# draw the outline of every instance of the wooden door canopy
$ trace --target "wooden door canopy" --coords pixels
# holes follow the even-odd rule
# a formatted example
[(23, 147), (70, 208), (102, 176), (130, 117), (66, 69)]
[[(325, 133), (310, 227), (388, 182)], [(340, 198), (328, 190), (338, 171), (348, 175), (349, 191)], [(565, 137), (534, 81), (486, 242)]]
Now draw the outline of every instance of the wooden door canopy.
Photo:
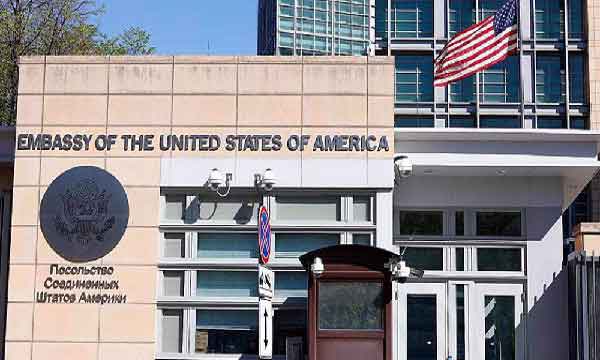
[(305, 270), (310, 271), (310, 267), (316, 257), (321, 258), (324, 264), (346, 265), (363, 267), (369, 270), (385, 273), (390, 271), (385, 265), (392, 260), (398, 261), (400, 257), (396, 254), (387, 250), (371, 246), (361, 245), (335, 245), (329, 247), (321, 248), (310, 252), (300, 256), (300, 261)]

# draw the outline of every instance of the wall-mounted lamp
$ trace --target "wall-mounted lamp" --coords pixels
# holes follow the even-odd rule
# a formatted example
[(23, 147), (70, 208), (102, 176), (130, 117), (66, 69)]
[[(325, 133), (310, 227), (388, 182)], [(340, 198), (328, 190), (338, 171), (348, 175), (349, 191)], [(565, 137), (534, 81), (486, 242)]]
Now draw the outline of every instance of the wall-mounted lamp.
[[(213, 168), (210, 173), (207, 183), (208, 187), (218, 195), (221, 197), (226, 197), (230, 193), (230, 189), (231, 185), (230, 183), (232, 179), (232, 174), (227, 172), (224, 176), (217, 168)], [(220, 191), (225, 187), (225, 193)]]
[(263, 174), (254, 174), (255, 186), (259, 189), (268, 192), (272, 191), (277, 182), (277, 179), (273, 170), (268, 167)]
[(311, 271), (315, 277), (316, 278), (318, 278), (324, 273), (325, 269), (324, 265), (321, 258), (317, 257), (316, 257), (311, 265)]

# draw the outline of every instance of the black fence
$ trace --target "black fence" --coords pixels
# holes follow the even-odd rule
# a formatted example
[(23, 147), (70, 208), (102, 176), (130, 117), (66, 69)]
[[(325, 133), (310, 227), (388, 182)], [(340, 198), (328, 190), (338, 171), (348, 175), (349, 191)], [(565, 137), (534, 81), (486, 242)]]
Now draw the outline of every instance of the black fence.
[(600, 254), (591, 254), (583, 252), (577, 252), (569, 255), (568, 261), (569, 291), (569, 314), (570, 360), (600, 360)]

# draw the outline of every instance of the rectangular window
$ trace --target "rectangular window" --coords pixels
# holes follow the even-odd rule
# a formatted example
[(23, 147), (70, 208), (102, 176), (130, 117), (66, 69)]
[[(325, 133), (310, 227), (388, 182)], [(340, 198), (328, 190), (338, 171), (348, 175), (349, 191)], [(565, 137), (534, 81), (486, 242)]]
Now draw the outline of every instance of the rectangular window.
[(571, 53), (569, 56), (569, 95), (571, 103), (585, 103), (585, 75), (585, 69), (584, 58), (582, 54), (576, 53)]
[(253, 271), (197, 271), (197, 286), (196, 295), (203, 297), (253, 297), (258, 296), (257, 292), (257, 282), (258, 274)]
[(567, 2), (568, 6), (568, 24), (569, 38), (574, 39), (584, 39), (584, 22), (585, 16), (583, 12), (583, 0), (570, 0)]
[(451, 115), (449, 119), (449, 127), (454, 128), (475, 128), (476, 126), (476, 121), (474, 117), (472, 116), (453, 116)]
[(443, 211), (399, 211), (400, 225), (400, 235), (427, 235), (436, 236), (443, 235)]
[(387, 40), (388, 6), (388, 0), (376, 0), (375, 4), (375, 31), (377, 39)]
[(482, 72), (480, 76), (480, 101), (486, 103), (515, 103), (520, 101), (519, 61), (518, 56), (510, 56), (505, 60)]
[(161, 312), (161, 352), (166, 353), (182, 353), (182, 338), (183, 316), (183, 311), (178, 309), (163, 309)]
[(370, 246), (372, 245), (371, 240), (371, 234), (359, 233), (356, 233), (352, 234), (352, 243), (355, 244), (361, 245)]
[(479, 334), (485, 337), (485, 360), (512, 360), (516, 359), (515, 354), (515, 298), (512, 296), (484, 296), (484, 309), (482, 310), (485, 315), (485, 334)]
[(259, 202), (257, 195), (250, 195), (242, 196), (231, 195), (226, 198), (221, 198), (216, 196), (210, 195), (195, 198), (190, 206), (190, 210), (189, 222), (202, 221), (217, 221), (234, 222), (238, 224), (245, 224), (253, 220), (257, 211)]
[(167, 258), (185, 258), (185, 233), (164, 233), (164, 239), (163, 256)]
[(277, 233), (275, 239), (275, 249), (277, 257), (293, 257), (295, 258), (303, 254), (320, 248), (339, 244), (340, 238), (340, 234), (331, 234), (299, 233), (295, 234), (285, 233)]
[(393, 118), (395, 123), (394, 126), (399, 128), (408, 127), (434, 127), (434, 121), (433, 117), (427, 116), (407, 116), (397, 115)]
[(537, 128), (550, 129), (555, 129), (566, 128), (566, 118), (563, 116), (538, 116), (537, 121)]
[(277, 271), (275, 274), (275, 296), (279, 298), (284, 297), (307, 297), (307, 275), (305, 271)]
[[(307, 314), (306, 310), (295, 309), (293, 310), (283, 310), (279, 309), (275, 311), (273, 321), (274, 337), (273, 354), (285, 357), (287, 355), (289, 359), (304, 359), (304, 355), (306, 350), (306, 330)], [(292, 357), (295, 355), (299, 357)]]
[(465, 261), (465, 249), (463, 248), (457, 248), (455, 249), (456, 253), (456, 271), (464, 271), (465, 269), (464, 263)]
[(408, 266), (421, 270), (440, 271), (444, 270), (443, 261), (444, 256), (442, 248), (418, 247), (407, 247), (404, 252), (404, 257)]
[(517, 116), (480, 116), (480, 128), (521, 128), (521, 118)]
[(473, 0), (449, 0), (449, 37), (453, 37), (457, 33), (464, 30), (475, 23), (475, 4)]
[(456, 287), (456, 313), (457, 321), (456, 319), (457, 332), (456, 336), (457, 344), (457, 360), (465, 360), (466, 354), (466, 321), (465, 314), (466, 316), (465, 307), (465, 285), (457, 284)]
[(538, 54), (536, 61), (536, 100), (540, 103), (555, 103), (564, 102), (566, 93), (565, 92), (565, 74), (562, 60), (560, 56), (548, 55), (544, 55)]
[(276, 216), (278, 221), (340, 221), (340, 201), (339, 197), (325, 196), (313, 197), (307, 196), (299, 198), (294, 198), (279, 196), (276, 199), (277, 211)]
[(477, 212), (476, 219), (476, 232), (477, 236), (522, 236), (521, 221), (521, 212), (516, 211), (508, 212), (489, 212)]
[(580, 130), (589, 129), (589, 119), (588, 117), (576, 116), (571, 116), (570, 119), (570, 128), (573, 129), (578, 129)]
[(535, 0), (535, 13), (536, 33), (537, 39), (562, 39), (564, 36), (564, 14), (563, 1)]
[(185, 212), (186, 204), (186, 195), (164, 195), (165, 200), (164, 219), (167, 220), (183, 220)]
[(395, 58), (396, 76), (395, 74), (396, 98), (396, 102), (400, 103), (407, 102), (429, 102), (433, 101), (433, 57), (425, 55), (397, 55)]
[(411, 294), (407, 296), (407, 306), (406, 311), (407, 321), (406, 325), (407, 337), (407, 342), (406, 349), (407, 359), (439, 359), (438, 355), (437, 342), (438, 327), (437, 320), (437, 299), (435, 295), (419, 295)]
[(353, 220), (356, 222), (371, 222), (371, 214), (370, 197), (366, 196), (359, 197), (353, 197)]
[(319, 322), (319, 329), (324, 330), (383, 330), (383, 308), (384, 304), (383, 299), (383, 285), (378, 282), (331, 282), (321, 281), (318, 288), (319, 294), (318, 300)]
[(464, 211), (459, 211), (455, 212), (455, 235), (458, 236), (464, 236)]
[(163, 271), (163, 296), (184, 296), (184, 271)]
[(521, 253), (521, 249), (493, 248), (477, 248), (477, 271), (522, 271)]
[(475, 76), (471, 76), (450, 84), (450, 101), (458, 103), (468, 103), (472, 102), (475, 98)]
[(196, 315), (195, 353), (226, 354), (249, 354), (256, 355), (258, 351), (257, 315), (256, 310), (252, 311), (240, 310), (197, 310)]
[(391, 38), (421, 38), (433, 36), (433, 0), (391, 0), (391, 17), (390, 21), (391, 33)]
[(197, 254), (198, 258), (256, 258), (258, 255), (258, 235), (255, 233), (198, 233)]

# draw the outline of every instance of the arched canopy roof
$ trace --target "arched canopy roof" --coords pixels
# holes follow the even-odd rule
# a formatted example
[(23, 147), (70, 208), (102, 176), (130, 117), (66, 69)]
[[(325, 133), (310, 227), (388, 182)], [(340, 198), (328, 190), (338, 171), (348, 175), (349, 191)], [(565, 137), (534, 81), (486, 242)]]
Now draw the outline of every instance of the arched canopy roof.
[(375, 271), (385, 272), (390, 270), (384, 265), (391, 260), (399, 260), (399, 255), (381, 248), (363, 245), (333, 245), (335, 246), (325, 247), (312, 251), (301, 256), (300, 260), (305, 270), (310, 270), (310, 267), (316, 257), (321, 258), (324, 264), (338, 264), (362, 266)]

